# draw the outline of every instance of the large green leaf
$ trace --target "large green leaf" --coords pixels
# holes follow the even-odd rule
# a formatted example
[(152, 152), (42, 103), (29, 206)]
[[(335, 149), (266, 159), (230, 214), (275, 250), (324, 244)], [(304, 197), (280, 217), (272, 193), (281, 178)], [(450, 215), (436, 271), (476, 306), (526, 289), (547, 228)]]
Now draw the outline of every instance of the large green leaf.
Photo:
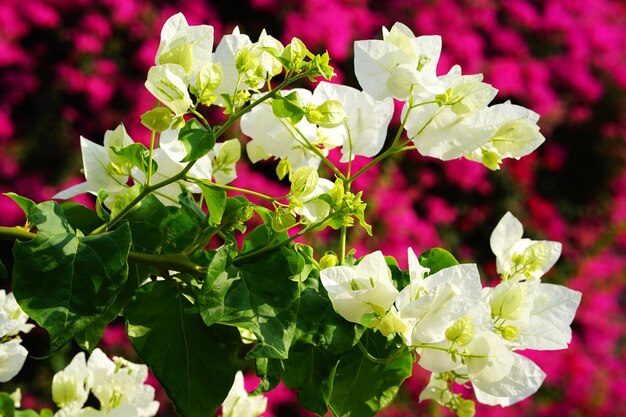
[(164, 231), (163, 233), (162, 222), (169, 214), (168, 210), (152, 193), (142, 199), (140, 203), (132, 210), (126, 218), (129, 224), (133, 239), (133, 250), (143, 252), (154, 252), (159, 250), (162, 244)]
[(241, 344), (239, 334), (235, 328), (217, 325), (207, 326), (203, 323), (197, 310), (178, 290), (175, 281), (157, 281), (142, 286), (125, 309), (128, 333), (132, 344), (142, 359), (151, 369), (176, 407), (179, 414), (185, 417), (205, 417), (213, 414), (225, 398), (232, 384), (236, 370), (236, 361), (238, 349)]
[(83, 205), (68, 201), (61, 203), (61, 207), (66, 218), (71, 227), (76, 230), (80, 230), (86, 235), (90, 233), (104, 223), (102, 221), (94, 211)]
[(247, 263), (226, 267), (225, 262), (221, 273), (216, 273), (221, 268), (213, 268), (214, 273), (208, 275), (198, 298), (199, 308), (204, 322), (209, 325), (218, 323), (245, 328), (255, 333), (259, 342), (247, 356), (251, 358), (263, 357), (281, 359), (286, 358), (295, 332), (299, 293), (298, 283), (289, 279), (294, 275), (288, 258), (295, 253), (293, 249), (281, 248)]
[(361, 336), (363, 327), (347, 321), (336, 313), (322, 286), (319, 293), (316, 288), (307, 288), (302, 292), (298, 316), (296, 338), (301, 343), (316, 346), (333, 353), (340, 354), (352, 348)]
[(333, 381), (338, 363), (339, 356), (318, 348), (310, 346), (305, 346), (304, 350), (291, 350), (288, 359), (284, 361), (284, 374), (283, 381), (287, 387), (298, 390), (298, 399), (303, 406), (321, 416), (325, 414), (327, 410), (327, 406), (333, 387)]
[(359, 346), (355, 347), (341, 357), (340, 361), (335, 373), (329, 406), (334, 416), (339, 417), (368, 417), (373, 416), (392, 402), (404, 380), (411, 375), (413, 360), (413, 354), (406, 349), (396, 357), (398, 350), (395, 346), (388, 347), (386, 338), (378, 333), (368, 332), (361, 340), (362, 345), (370, 355), (381, 359), (394, 357), (389, 363), (377, 363), (367, 358)]
[(217, 226), (221, 222), (226, 206), (226, 202), (227, 196), (225, 191), (219, 187), (208, 185), (204, 183), (198, 183), (199, 186), (205, 199), (207, 205), (209, 217), (209, 226)]
[(90, 236), (76, 235), (68, 223), (61, 208), (57, 203), (50, 201), (38, 205), (28, 216), (29, 221), (37, 226), (38, 232), (36, 239), (24, 242), (17, 241), (14, 246), (13, 287), (15, 296), (23, 310), (41, 326), (49, 332), (52, 352), (57, 350), (77, 334), (99, 320), (108, 312), (127, 280), (128, 274), (127, 260), (131, 242), (130, 230), (126, 224), (111, 232)]

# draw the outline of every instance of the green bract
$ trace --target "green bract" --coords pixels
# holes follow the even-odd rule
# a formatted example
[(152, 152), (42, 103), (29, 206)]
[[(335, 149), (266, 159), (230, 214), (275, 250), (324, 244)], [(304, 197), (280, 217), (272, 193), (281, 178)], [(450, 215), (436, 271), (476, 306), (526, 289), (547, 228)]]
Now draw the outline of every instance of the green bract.
[[(580, 293), (539, 281), (560, 257), (560, 243), (524, 239), (522, 224), (508, 212), (497, 225), (489, 241), (503, 282), (493, 288), (483, 288), (477, 265), (459, 263), (446, 249), (431, 248), (418, 255), (408, 248), (408, 270), (378, 250), (356, 256), (348, 237), (356, 224), (362, 237), (377, 232), (368, 222), (368, 202), (374, 189), (356, 189), (359, 177), (382, 160), (410, 149), (443, 160), (464, 157), (496, 170), (502, 159), (523, 157), (542, 143), (535, 112), (507, 103), (488, 107), (497, 90), (482, 80), (482, 74), (463, 75), (457, 65), (447, 75), (436, 75), (442, 40), (437, 36), (417, 37), (402, 23), (383, 30), (383, 39), (355, 43), (355, 72), (363, 90), (322, 81), (312, 90), (297, 88), (301, 80), (333, 77), (328, 54), (314, 55), (295, 37), (286, 47), (264, 31), (255, 43), (236, 28), (213, 48), (213, 27), (189, 25), (181, 13), (165, 22), (157, 55), (144, 85), (160, 103), (142, 115), (142, 124), (151, 131), (147, 145), (132, 140), (122, 126), (105, 134), (103, 146), (81, 137), (84, 182), (55, 194), (61, 200), (83, 193), (96, 194), (95, 211), (76, 203), (36, 202), (9, 193), (28, 218), (24, 226), (0, 227), (0, 238), (14, 239), (12, 276), (15, 299), (0, 293), (0, 353), (13, 357), (13, 367), (0, 367), (0, 380), (10, 379), (27, 356), (15, 336), (30, 329), (22, 310), (49, 333), (51, 352), (73, 340), (86, 350), (95, 350), (87, 363), (83, 353), (53, 379), (52, 398), (60, 408), (91, 415), (152, 417), (157, 409), (142, 385), (146, 369), (118, 358), (114, 364), (96, 348), (107, 324), (122, 315), (133, 347), (159, 381), (182, 417), (212, 416), (222, 403), (223, 417), (257, 417), (267, 404), (259, 395), (282, 383), (297, 392), (302, 405), (318, 415), (370, 417), (389, 405), (416, 363), (434, 374), (420, 398), (435, 400), (463, 417), (473, 416), (474, 403), (451, 390), (454, 384), (471, 384), (478, 402), (508, 406), (536, 392), (546, 375), (515, 349), (553, 350), (567, 347)], [(269, 195), (266, 189), (247, 189), (249, 169), (237, 169), (243, 142), (250, 162), (273, 161), (279, 179), (291, 183), (284, 195)], [(241, 370), (253, 370), (262, 380), (252, 396), (245, 392)], [(0, 412), (9, 415), (38, 415), (16, 410), (8, 395), (0, 394)], [(405, 102), (395, 134), (388, 131), (394, 112), (393, 98)], [(102, 404), (101, 410), (83, 408), (90, 391)]]

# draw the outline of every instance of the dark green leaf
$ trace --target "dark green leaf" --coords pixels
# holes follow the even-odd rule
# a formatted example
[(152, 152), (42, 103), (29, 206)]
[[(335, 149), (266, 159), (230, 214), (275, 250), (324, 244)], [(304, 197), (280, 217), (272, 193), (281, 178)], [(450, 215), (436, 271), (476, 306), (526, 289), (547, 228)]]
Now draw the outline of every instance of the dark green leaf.
[(286, 358), (295, 332), (299, 292), (298, 283), (291, 280), (292, 273), (286, 253), (290, 249), (282, 248), (264, 255), (259, 259), (240, 265), (236, 268), (231, 266), (216, 276), (208, 276), (201, 290), (198, 300), (199, 308), (203, 319), (207, 325), (218, 323), (241, 327), (255, 333), (259, 343), (249, 352), (248, 357), (253, 358), (264, 357), (281, 359)]
[(8, 277), (8, 273), (6, 268), (4, 264), (0, 258), (0, 279), (5, 279)]
[(29, 241), (15, 243), (13, 251), (15, 262), (13, 272), (14, 294), (23, 310), (50, 334), (52, 352), (57, 350), (77, 334), (99, 320), (106, 314), (126, 282), (128, 275), (127, 259), (131, 241), (130, 230), (126, 224), (111, 232), (90, 236), (77, 236), (65, 218), (62, 209), (57, 203), (49, 201), (41, 204), (30, 214), (29, 220), (38, 227), (38, 237)]
[(5, 417), (14, 417), (15, 413), (15, 407), (13, 398), (9, 394), (5, 392), (0, 392), (0, 416)]
[(200, 183), (199, 186), (205, 199), (207, 205), (209, 217), (209, 226), (217, 226), (221, 222), (226, 206), (226, 202), (227, 196), (225, 191), (218, 187), (209, 185), (204, 183)]
[(205, 417), (213, 414), (225, 398), (234, 380), (237, 352), (241, 342), (238, 332), (235, 328), (216, 325), (208, 327), (202, 322), (197, 310), (184, 296), (179, 293), (176, 284), (172, 281), (156, 281), (140, 287), (132, 301), (127, 305), (125, 312), (129, 337), (133, 346), (145, 363), (150, 367), (181, 415), (188, 417)]
[(94, 211), (83, 205), (68, 201), (61, 204), (61, 207), (66, 218), (71, 227), (76, 230), (77, 229), (82, 231), (86, 235), (90, 233), (104, 223), (102, 221)]
[(327, 407), (333, 387), (333, 381), (338, 363), (339, 356), (330, 353), (321, 349), (314, 347), (308, 347), (303, 350), (291, 350), (288, 359), (283, 361), (285, 370), (284, 374), (283, 381), (287, 387), (298, 390), (298, 399), (303, 406), (317, 414), (319, 416), (323, 416), (327, 412)]
[(95, 205), (96, 213), (100, 219), (104, 222), (108, 222), (110, 219), (110, 214), (107, 210), (104, 205), (105, 200), (108, 198), (109, 194), (105, 189), (101, 189), (97, 192)]
[(213, 131), (208, 130), (195, 119), (191, 119), (180, 130), (178, 138), (183, 144), (188, 155), (180, 162), (188, 162), (197, 160), (213, 149), (216, 140)]
[(163, 237), (162, 251), (165, 253), (179, 253), (195, 242), (197, 237), (202, 233), (202, 226), (204, 219), (199, 217), (196, 212), (183, 205), (180, 209), (172, 212), (163, 220), (160, 226)]
[(430, 276), (441, 270), (458, 264), (458, 262), (451, 253), (443, 249), (439, 248), (434, 248), (429, 250), (428, 250), (421, 254), (418, 259), (420, 264), (424, 267), (430, 269), (429, 274)]
[[(402, 382), (411, 375), (413, 360), (413, 354), (406, 350), (394, 360), (386, 364), (374, 362), (367, 358), (357, 345), (350, 351), (343, 355), (336, 370), (329, 405), (334, 417), (346, 417), (350, 416), (367, 417), (373, 416), (392, 402)], [(388, 358), (397, 353), (398, 349), (394, 346), (388, 347), (386, 338), (378, 333), (369, 332), (360, 340), (371, 356), (382, 359)]]
[(256, 395), (264, 393), (269, 391), (276, 387), (280, 382), (283, 376), (284, 371), (282, 361), (277, 359), (257, 358), (255, 361), (255, 368), (256, 374), (262, 379), (257, 387), (251, 394)]
[(123, 147), (112, 146), (111, 150), (129, 164), (141, 170), (146, 176), (150, 170), (154, 173), (159, 169), (156, 161), (152, 160), (150, 165), (150, 152), (143, 143), (136, 142), (127, 146)]
[(128, 222), (132, 235), (133, 241), (133, 250), (143, 252), (157, 252), (161, 246), (163, 239), (162, 222), (169, 214), (168, 210), (152, 193), (142, 199), (140, 203), (132, 210), (126, 218)]
[(347, 321), (336, 313), (323, 288), (319, 289), (323, 294), (312, 288), (306, 288), (301, 295), (297, 324), (296, 340), (300, 343), (319, 347), (333, 353), (340, 354), (352, 348), (359, 339), (363, 331), (363, 327)]

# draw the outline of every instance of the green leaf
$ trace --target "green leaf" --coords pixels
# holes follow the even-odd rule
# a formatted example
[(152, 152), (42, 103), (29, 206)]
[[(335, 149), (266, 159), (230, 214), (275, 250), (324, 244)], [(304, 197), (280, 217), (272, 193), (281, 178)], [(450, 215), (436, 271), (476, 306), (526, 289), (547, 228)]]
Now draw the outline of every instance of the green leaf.
[(259, 259), (235, 267), (231, 266), (216, 276), (212, 274), (207, 277), (198, 297), (198, 305), (204, 322), (208, 325), (217, 323), (240, 327), (252, 331), (260, 342), (248, 353), (248, 358), (256, 358), (263, 357), (281, 359), (286, 358), (295, 332), (299, 293), (298, 283), (290, 280), (293, 274), (288, 258), (289, 249), (282, 248), (264, 255)]
[(257, 358), (255, 361), (255, 369), (256, 373), (261, 379), (256, 389), (250, 394), (255, 395), (264, 393), (269, 391), (276, 387), (280, 382), (283, 376), (284, 370), (282, 361), (277, 359)]
[(430, 268), (429, 275), (432, 275), (441, 270), (459, 264), (458, 262), (451, 253), (443, 249), (439, 248), (434, 248), (424, 252), (419, 256), (418, 260), (421, 265), (426, 268)]
[(188, 155), (180, 162), (188, 162), (197, 160), (213, 149), (216, 140), (213, 131), (208, 130), (195, 119), (191, 119), (180, 130), (178, 138), (183, 144)]
[(83, 234), (87, 235), (104, 223), (102, 221), (94, 211), (83, 205), (68, 201), (61, 204), (61, 208), (68, 222), (73, 229), (80, 230)]
[(170, 213), (162, 222), (160, 226), (163, 236), (162, 249), (163, 253), (179, 253), (194, 243), (196, 239), (202, 232), (202, 224), (204, 219), (199, 217), (197, 213), (189, 207), (181, 204), (181, 208)]
[(314, 288), (306, 288), (301, 294), (297, 325), (296, 339), (300, 343), (319, 347), (332, 353), (341, 354), (352, 348), (357, 343), (363, 332), (363, 327), (347, 321), (336, 313), (322, 286), (323, 295)]
[(8, 272), (4, 264), (0, 258), (0, 279), (6, 279), (8, 276)]
[[(413, 354), (407, 350), (394, 360), (386, 364), (373, 362), (364, 355), (358, 345), (342, 356), (336, 371), (329, 405), (334, 417), (346, 417), (350, 416), (367, 417), (373, 416), (392, 402), (404, 380), (411, 375), (413, 360)], [(368, 332), (360, 341), (370, 354), (377, 358), (388, 358), (395, 354), (398, 350), (395, 346), (387, 347), (387, 339), (378, 333)]]
[(27, 216), (34, 211), (37, 206), (35, 202), (25, 197), (20, 196), (12, 192), (8, 192), (10, 193), (5, 193), (6, 196), (10, 198), (17, 203)]
[(14, 417), (15, 413), (15, 406), (13, 398), (9, 394), (5, 392), (0, 392), (0, 416), (5, 417)]
[(205, 183), (198, 183), (199, 186), (205, 199), (207, 205), (209, 217), (209, 226), (215, 226), (220, 224), (226, 208), (226, 202), (227, 196), (225, 191), (218, 187), (209, 185)]
[[(111, 211), (110, 213), (112, 219), (116, 218), (127, 206), (139, 196), (143, 187), (141, 184), (135, 184), (131, 187), (126, 189), (122, 192), (118, 194), (113, 198), (113, 202), (110, 206)], [(137, 205), (131, 209), (136, 209)]]
[(333, 387), (333, 381), (338, 363), (339, 356), (330, 353), (321, 349), (314, 347), (309, 347), (301, 351), (299, 350), (291, 350), (288, 359), (284, 361), (284, 374), (283, 381), (288, 388), (294, 389), (298, 390), (298, 400), (304, 407), (314, 412), (319, 416), (323, 416), (327, 410), (327, 404), (330, 398)]
[(239, 335), (235, 328), (216, 325), (208, 327), (203, 323), (196, 308), (178, 291), (176, 283), (172, 281), (156, 281), (140, 287), (132, 301), (126, 307), (125, 312), (128, 332), (131, 343), (142, 359), (151, 369), (176, 407), (179, 414), (188, 417), (204, 417), (213, 415), (226, 396), (232, 384), (237, 369), (236, 364), (237, 353), (241, 343)]
[(301, 100), (297, 92), (294, 91), (283, 97), (277, 96), (273, 99), (271, 104), (274, 115), (279, 118), (288, 118), (292, 124), (297, 124), (305, 115)]
[(38, 234), (35, 239), (24, 242), (16, 242), (13, 249), (14, 260), (13, 287), (15, 296), (23, 310), (50, 334), (51, 351), (56, 351), (80, 332), (99, 320), (108, 310), (127, 281), (128, 273), (127, 261), (131, 240), (130, 230), (126, 224), (111, 232), (90, 236), (77, 236), (68, 223), (61, 208), (57, 203), (50, 201), (39, 204), (29, 217), (30, 221), (38, 227)]
[(121, 157), (124, 161), (135, 167), (139, 168), (147, 176), (149, 171), (156, 172), (158, 168), (157, 162), (153, 160), (150, 166), (150, 151), (141, 143), (137, 142), (130, 145), (123, 147), (112, 146), (111, 149), (114, 153)]
[(166, 107), (156, 107), (146, 112), (140, 116), (142, 125), (146, 127), (151, 130), (159, 132), (167, 130), (170, 126), (171, 123), (174, 118), (170, 109)]
[(162, 244), (164, 237), (162, 226), (164, 219), (169, 216), (169, 210), (152, 193), (142, 199), (140, 203), (126, 216), (132, 235), (133, 249), (142, 252), (158, 252)]

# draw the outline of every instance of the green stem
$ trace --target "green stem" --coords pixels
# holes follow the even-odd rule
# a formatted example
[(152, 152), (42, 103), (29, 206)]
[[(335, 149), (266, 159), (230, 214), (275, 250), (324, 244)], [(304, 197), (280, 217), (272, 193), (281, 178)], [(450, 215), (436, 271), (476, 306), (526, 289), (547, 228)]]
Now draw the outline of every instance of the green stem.
[(11, 241), (20, 240), (29, 240), (33, 239), (38, 235), (35, 233), (33, 233), (19, 226), (11, 227), (0, 226), (0, 239), (5, 240), (13, 240)]
[(340, 234), (340, 240), (339, 265), (343, 265), (345, 258), (346, 252), (347, 230), (347, 225), (346, 227), (345, 225), (341, 227)]
[(200, 120), (204, 126), (206, 128), (210, 130), (211, 128), (210, 124), (208, 122), (201, 113), (199, 113), (194, 107), (190, 108), (190, 112)]
[(149, 153), (148, 170), (146, 178), (146, 185), (150, 186), (152, 177), (153, 160), (153, 156), (154, 146), (156, 138), (156, 131), (153, 130), (151, 133), (150, 144), (149, 149)]

